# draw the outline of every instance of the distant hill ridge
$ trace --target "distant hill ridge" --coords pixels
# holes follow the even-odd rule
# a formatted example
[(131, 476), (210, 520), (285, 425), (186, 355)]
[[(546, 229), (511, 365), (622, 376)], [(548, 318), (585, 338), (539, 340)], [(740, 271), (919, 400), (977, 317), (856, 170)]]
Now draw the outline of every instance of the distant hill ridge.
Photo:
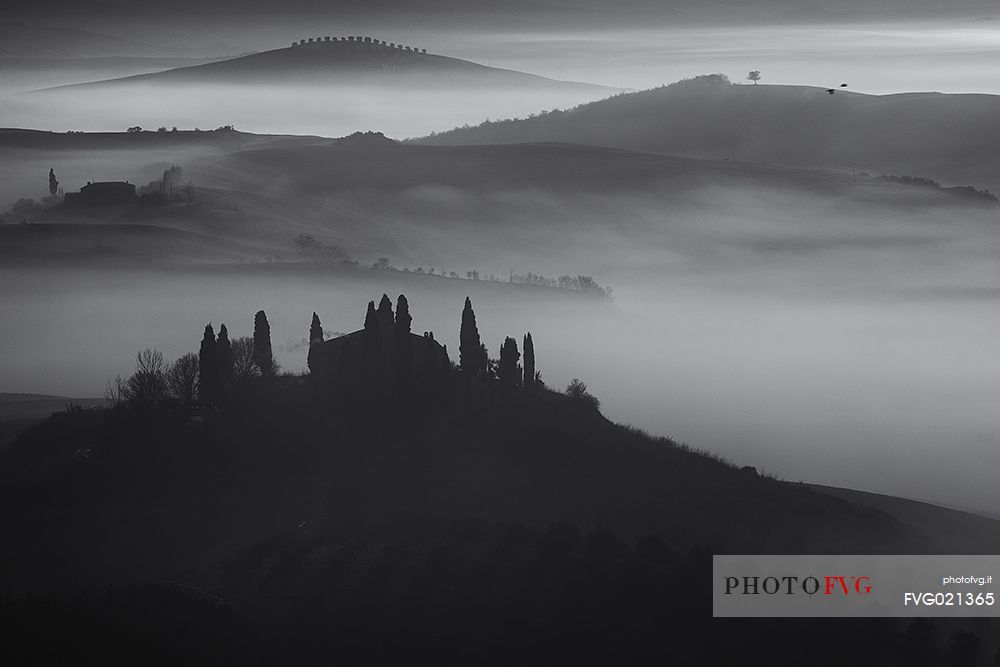
[(643, 91), (619, 95), (566, 110), (558, 110), (526, 118), (493, 121), (428, 136), (416, 141), (436, 145), (566, 142), (705, 158), (724, 158), (792, 166), (920, 176), (951, 185), (971, 184), (997, 191), (1000, 184), (1000, 95), (921, 93), (871, 95), (838, 90), (832, 95), (820, 87), (776, 85), (734, 85), (724, 75), (706, 75)]
[(136, 83), (153, 84), (191, 84), (215, 82), (229, 84), (292, 84), (306, 82), (330, 82), (341, 81), (351, 77), (364, 80), (374, 77), (379, 80), (396, 78), (455, 85), (476, 85), (495, 84), (521, 87), (614, 92), (619, 90), (594, 84), (555, 80), (519, 71), (496, 68), (456, 58), (430, 53), (425, 48), (400, 44), (370, 37), (325, 37), (301, 39), (286, 48), (256, 52), (234, 58), (147, 74), (54, 88), (49, 90), (84, 87), (119, 86)]

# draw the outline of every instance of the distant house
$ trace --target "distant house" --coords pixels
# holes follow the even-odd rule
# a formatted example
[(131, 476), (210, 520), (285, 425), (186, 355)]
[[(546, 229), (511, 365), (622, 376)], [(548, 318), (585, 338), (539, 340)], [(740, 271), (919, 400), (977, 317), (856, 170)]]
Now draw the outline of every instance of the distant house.
[[(365, 329), (320, 342), (313, 344), (311, 354), (315, 355), (316, 364), (314, 373), (332, 383), (340, 382), (349, 386), (360, 385), (360, 373), (364, 363), (367, 346)], [(408, 356), (409, 372), (410, 377), (418, 378), (441, 373), (448, 365), (448, 354), (446, 349), (434, 339), (431, 333), (420, 334), (410, 333), (407, 339), (411, 348)], [(380, 381), (387, 387), (395, 385), (398, 371), (397, 366), (402, 360), (396, 349), (397, 339), (393, 324), (393, 315), (390, 311), (385, 318), (380, 313), (378, 322), (380, 359), (379, 370)]]
[(136, 186), (127, 182), (90, 182), (77, 193), (68, 193), (63, 200), (67, 205), (82, 206), (104, 206), (109, 205), (132, 204), (136, 203)]

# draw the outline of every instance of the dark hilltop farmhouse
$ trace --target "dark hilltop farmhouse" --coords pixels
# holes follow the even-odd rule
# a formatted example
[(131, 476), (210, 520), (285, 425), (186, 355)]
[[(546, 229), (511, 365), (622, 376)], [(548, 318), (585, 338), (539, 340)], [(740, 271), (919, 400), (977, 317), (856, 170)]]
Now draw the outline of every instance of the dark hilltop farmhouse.
[(136, 204), (136, 186), (127, 182), (90, 182), (77, 193), (66, 193), (64, 200), (65, 204), (72, 206), (100, 206), (122, 204)]
[(384, 294), (378, 308), (370, 301), (363, 329), (310, 345), (310, 364), (313, 374), (328, 381), (336, 378), (349, 386), (359, 386), (363, 383), (361, 377), (369, 373), (372, 365), (376, 366), (375, 378), (383, 387), (390, 388), (409, 379), (445, 374), (450, 367), (447, 349), (435, 340), (431, 331), (420, 335), (409, 332), (410, 316), (403, 296), (394, 315), (390, 300)]

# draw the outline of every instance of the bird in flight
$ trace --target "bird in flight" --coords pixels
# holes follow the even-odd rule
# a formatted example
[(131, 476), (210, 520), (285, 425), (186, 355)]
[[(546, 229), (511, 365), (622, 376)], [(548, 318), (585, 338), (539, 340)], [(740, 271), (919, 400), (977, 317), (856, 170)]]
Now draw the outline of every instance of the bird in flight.
[[(832, 88), (828, 88), (830, 89), (826, 89), (826, 91), (829, 95), (833, 95), (836, 91), (838, 89)], [(847, 82), (842, 84), (840, 84), (839, 88), (844, 88), (848, 86)]]

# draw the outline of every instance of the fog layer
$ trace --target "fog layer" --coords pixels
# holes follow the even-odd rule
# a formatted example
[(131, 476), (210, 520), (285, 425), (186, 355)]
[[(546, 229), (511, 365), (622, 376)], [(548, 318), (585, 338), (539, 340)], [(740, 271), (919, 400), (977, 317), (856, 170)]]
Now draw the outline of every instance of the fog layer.
[[(416, 331), (432, 330), (455, 354), (462, 299), (472, 295), (484, 340), (495, 355), (503, 336), (532, 331), (542, 376), (556, 388), (580, 376), (602, 400), (607, 416), (663, 433), (789, 478), (870, 489), (991, 510), (1000, 509), (1000, 493), (988, 479), (997, 455), (1000, 362), (994, 352), (1000, 294), (996, 208), (941, 191), (846, 175), (563, 146), (471, 148), (344, 145), (322, 140), (270, 140), (268, 145), (153, 153), (143, 148), (137, 155), (180, 162), (196, 186), (196, 200), (150, 216), (55, 214), (36, 225), (6, 225), (1, 290), (5, 347), (1, 390), (77, 395), (99, 395), (108, 376), (128, 372), (136, 349), (151, 345), (172, 357), (195, 350), (205, 322), (225, 322), (234, 336), (249, 334), (253, 312), (267, 310), (278, 361), (292, 372), (304, 368), (304, 339), (314, 310), (330, 333), (360, 328), (366, 302), (384, 292), (408, 294)], [(587, 274), (616, 289), (613, 303), (564, 291), (359, 269), (311, 270), (297, 263), (292, 238), (308, 232), (368, 265), (383, 255), (398, 267), (489, 273)], [(71, 155), (77, 179), (87, 172), (84, 152), (42, 151), (19, 161), (43, 180), (49, 163), (71, 184), (60, 158)], [(94, 151), (92, 172), (142, 170), (140, 157)], [(230, 269), (200, 268), (221, 262), (238, 265)]]
[[(432, 52), (562, 80), (582, 81), (614, 87), (641, 89), (708, 72), (721, 72), (740, 82), (750, 69), (762, 70), (765, 83), (835, 86), (847, 82), (850, 90), (869, 93), (924, 91), (1000, 93), (1000, 85), (990, 66), (1000, 55), (1000, 31), (993, 20), (976, 22), (782, 26), (778, 27), (653, 27), (648, 29), (568, 31), (439, 30), (417, 27), (386, 32), (382, 37), (419, 45)], [(346, 81), (321, 85), (282, 86), (246, 84), (216, 87), (167, 85), (112, 91), (98, 95), (81, 90), (42, 98), (0, 97), (2, 125), (51, 129), (120, 130), (130, 126), (207, 127), (231, 123), (249, 131), (338, 135), (360, 129), (378, 129), (397, 137), (416, 136), (484, 120), (526, 115), (543, 109), (564, 108), (602, 96), (487, 87), (477, 91), (436, 90), (393, 82), (355, 86)], [(288, 26), (279, 23), (270, 30), (229, 28), (214, 32), (185, 31), (184, 40), (203, 45), (192, 53), (218, 55), (287, 47), (291, 41), (316, 34), (373, 33), (372, 23)], [(115, 70), (80, 72), (77, 65), (62, 67), (54, 60), (39, 81), (91, 81), (120, 74)], [(2, 69), (11, 89), (25, 78), (16, 61), (8, 60)], [(206, 48), (222, 39), (227, 41), (215, 50)]]

